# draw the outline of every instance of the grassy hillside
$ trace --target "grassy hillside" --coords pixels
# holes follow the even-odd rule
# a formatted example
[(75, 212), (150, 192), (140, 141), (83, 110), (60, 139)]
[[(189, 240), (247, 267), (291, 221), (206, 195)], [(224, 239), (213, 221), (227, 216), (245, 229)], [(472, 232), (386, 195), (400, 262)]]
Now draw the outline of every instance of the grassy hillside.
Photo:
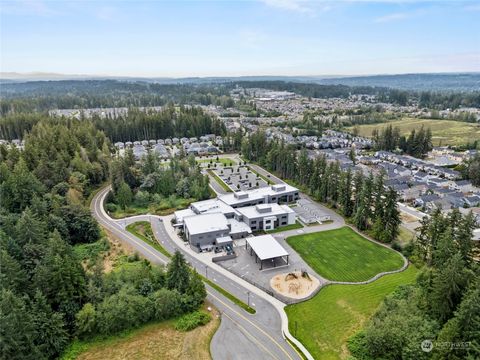
[(376, 244), (366, 239), (348, 227), (338, 229), (289, 237), (287, 241), (317, 273), (330, 280), (343, 281), (364, 281), (369, 279), (381, 272), (399, 269), (403, 264), (403, 260), (400, 255), (392, 250)]
[(300, 340), (307, 348), (315, 359), (329, 360), (348, 359), (348, 351), (346, 345), (347, 339), (351, 336), (365, 324), (366, 320), (370, 318), (385, 297), (395, 290), (398, 286), (414, 282), (417, 271), (413, 266), (409, 266), (406, 270), (400, 273), (385, 276), (367, 285), (331, 285), (324, 288), (314, 297), (308, 301), (286, 307), (289, 323), (290, 332)]
[[(433, 146), (442, 145), (459, 145), (476, 140), (480, 140), (480, 125), (478, 124), (447, 120), (440, 120), (422, 119), (406, 118), (401, 120), (397, 120), (381, 124), (361, 125), (357, 127), (359, 130), (359, 134), (363, 136), (371, 136), (373, 128), (380, 130), (390, 124), (395, 127), (399, 128), (402, 135), (408, 135), (412, 129), (419, 129), (422, 125), (426, 128), (430, 128), (433, 135)], [(352, 131), (353, 127), (349, 127), (347, 130)]]
[(74, 342), (68, 351), (63, 355), (62, 360), (98, 360), (109, 359), (113, 360), (132, 359), (160, 360), (164, 359), (207, 360), (211, 359), (210, 350), (210, 342), (220, 323), (217, 309), (212, 309), (212, 320), (207, 324), (187, 332), (175, 330), (175, 320), (171, 320), (147, 325), (135, 330), (106, 339), (88, 342)]

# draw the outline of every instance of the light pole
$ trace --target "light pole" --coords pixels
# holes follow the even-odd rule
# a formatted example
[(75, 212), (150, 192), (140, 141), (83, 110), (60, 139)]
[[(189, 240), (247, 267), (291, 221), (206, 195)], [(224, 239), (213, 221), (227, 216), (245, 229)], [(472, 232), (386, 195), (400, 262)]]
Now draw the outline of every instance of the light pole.
[(208, 265), (205, 265), (205, 276), (208, 280)]
[(250, 295), (250, 291), (247, 291), (247, 306), (250, 307), (249, 301)]

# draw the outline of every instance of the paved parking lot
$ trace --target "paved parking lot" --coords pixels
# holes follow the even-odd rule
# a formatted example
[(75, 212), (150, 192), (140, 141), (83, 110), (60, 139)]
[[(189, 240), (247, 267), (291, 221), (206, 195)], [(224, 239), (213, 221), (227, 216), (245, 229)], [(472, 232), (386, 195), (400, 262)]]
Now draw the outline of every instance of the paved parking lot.
[(281, 266), (280, 260), (277, 260), (277, 267), (275, 268), (270, 264), (264, 263), (264, 270), (259, 270), (260, 264), (255, 262), (255, 255), (250, 256), (250, 251), (245, 249), (245, 240), (239, 240), (235, 241), (234, 249), (237, 255), (235, 259), (219, 262), (217, 264), (221, 266), (254, 285), (278, 298), (283, 301), (294, 302), (296, 301), (284, 298), (273, 291), (270, 285), (270, 281), (275, 275), (297, 271), (305, 270), (319, 279), (321, 284), (326, 281), (316, 274), (293, 249), (292, 250), (280, 236), (275, 239), (286, 249), (289, 254), (289, 266)]
[(264, 187), (268, 187), (267, 182), (252, 172), (245, 166), (234, 166), (232, 167), (219, 167), (213, 171), (221, 178), (221, 179), (235, 191), (242, 190), (249, 190)]

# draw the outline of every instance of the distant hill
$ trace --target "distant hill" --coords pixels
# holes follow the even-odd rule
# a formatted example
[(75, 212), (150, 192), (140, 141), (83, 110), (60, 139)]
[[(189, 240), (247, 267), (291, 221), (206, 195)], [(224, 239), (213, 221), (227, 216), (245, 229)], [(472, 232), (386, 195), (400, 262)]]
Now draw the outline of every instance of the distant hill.
[(74, 75), (50, 73), (0, 73), (0, 83), (6, 83), (40, 81), (83, 80), (115, 80), (129, 82), (141, 81), (150, 83), (169, 84), (200, 84), (253, 81), (278, 81), (308, 83), (327, 85), (368, 86), (408, 90), (463, 91), (480, 91), (480, 73), (448, 73), (428, 74), (424, 73), (412, 74), (386, 75), (356, 76), (253, 76), (227, 77), (191, 77), (179, 78), (157, 77), (128, 77), (112, 76)]
[(413, 74), (391, 75), (360, 76), (356, 77), (328, 78), (318, 79), (314, 82), (321, 84), (339, 84), (351, 86), (371, 86), (386, 87), (407, 90), (437, 90), (460, 91), (476, 91), (480, 90), (480, 73), (455, 73), (447, 74), (443, 73), (441, 74)]

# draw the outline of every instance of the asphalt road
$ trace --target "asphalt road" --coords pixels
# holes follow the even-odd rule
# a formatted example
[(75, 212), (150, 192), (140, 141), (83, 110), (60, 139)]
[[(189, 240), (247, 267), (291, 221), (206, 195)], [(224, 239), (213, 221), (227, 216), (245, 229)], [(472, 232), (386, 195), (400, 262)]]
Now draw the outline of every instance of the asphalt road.
[(174, 252), (177, 248), (184, 254), (187, 261), (200, 273), (245, 302), (249, 297), (250, 305), (256, 309), (256, 315), (249, 314), (216, 291), (207, 285), (208, 300), (220, 310), (222, 318), (221, 325), (212, 340), (211, 351), (213, 359), (299, 359), (300, 357), (282, 336), (280, 315), (272, 304), (258, 296), (251, 294), (244, 288), (218, 272), (192, 257), (180, 247), (169, 237), (163, 224), (157, 216), (143, 215), (122, 220), (115, 220), (109, 217), (103, 209), (103, 202), (109, 187), (98, 192), (93, 199), (91, 205), (91, 211), (99, 223), (110, 231), (120, 240), (125, 242), (152, 262), (165, 265), (169, 260), (163, 254), (126, 231), (124, 227), (130, 222), (146, 220), (151, 222), (153, 231), (158, 241), (167, 251)]

